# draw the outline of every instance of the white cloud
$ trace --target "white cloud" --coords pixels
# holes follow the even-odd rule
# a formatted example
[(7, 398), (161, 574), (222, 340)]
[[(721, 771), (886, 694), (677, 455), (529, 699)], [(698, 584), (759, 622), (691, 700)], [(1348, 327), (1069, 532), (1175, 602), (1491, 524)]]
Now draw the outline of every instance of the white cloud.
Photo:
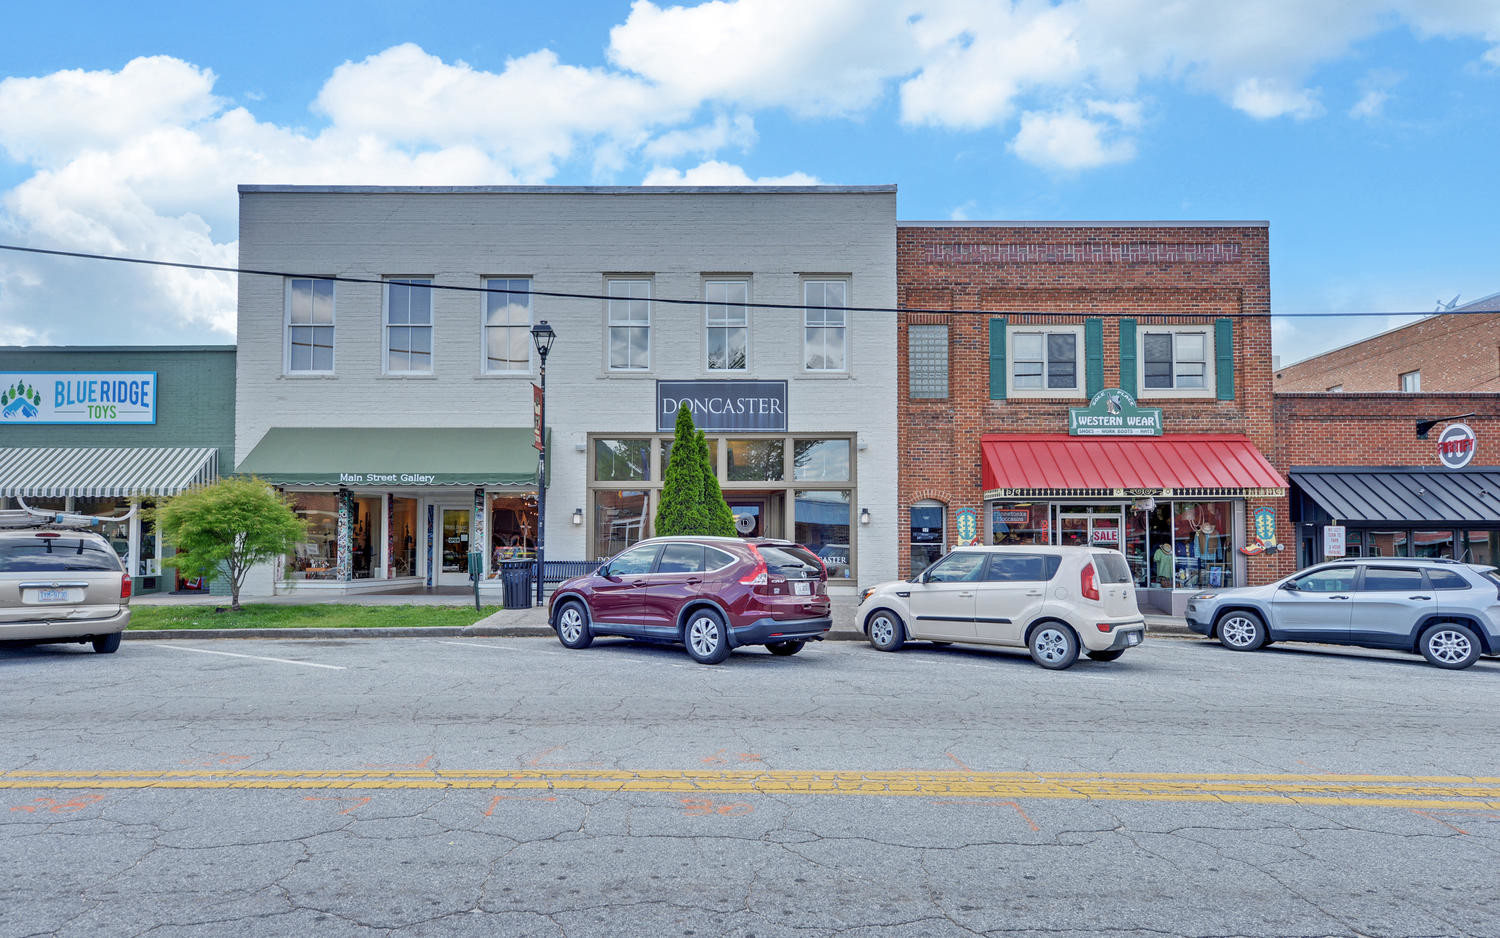
[(753, 119), (749, 115), (739, 114), (732, 119), (720, 113), (711, 124), (668, 132), (646, 144), (642, 151), (646, 157), (657, 160), (669, 160), (685, 155), (708, 155), (728, 147), (747, 150), (758, 140)]
[(718, 161), (708, 161), (685, 171), (667, 167), (655, 167), (647, 174), (641, 184), (648, 186), (800, 186), (821, 184), (816, 177), (800, 172), (796, 172), (781, 176), (752, 178), (739, 166)]
[(1135, 146), (1130, 140), (1111, 139), (1111, 128), (1106, 122), (1087, 118), (1073, 110), (1047, 113), (1026, 112), (1021, 117), (1019, 130), (1010, 147), (1019, 158), (1046, 169), (1080, 170), (1127, 161), (1135, 155)]
[(1390, 96), (1386, 91), (1372, 90), (1365, 93), (1351, 108), (1349, 112), (1350, 116), (1359, 119), (1374, 119), (1382, 116), (1385, 103), (1389, 100)]
[(1304, 121), (1322, 115), (1323, 109), (1313, 91), (1291, 87), (1275, 81), (1265, 81), (1253, 77), (1242, 80), (1235, 88), (1231, 99), (1233, 106), (1254, 118), (1265, 120), (1285, 116)]

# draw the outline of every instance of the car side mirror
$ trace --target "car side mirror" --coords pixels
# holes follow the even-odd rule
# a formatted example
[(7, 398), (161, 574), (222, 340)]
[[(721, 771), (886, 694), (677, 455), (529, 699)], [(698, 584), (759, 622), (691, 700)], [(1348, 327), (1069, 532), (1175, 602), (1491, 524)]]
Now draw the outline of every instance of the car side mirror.
[(1282, 588), (1292, 591), (1300, 591), (1300, 588), (1295, 581), (1287, 581)]
[(597, 575), (603, 578), (611, 580), (616, 579), (611, 572), (610, 566), (607, 563), (598, 570)]

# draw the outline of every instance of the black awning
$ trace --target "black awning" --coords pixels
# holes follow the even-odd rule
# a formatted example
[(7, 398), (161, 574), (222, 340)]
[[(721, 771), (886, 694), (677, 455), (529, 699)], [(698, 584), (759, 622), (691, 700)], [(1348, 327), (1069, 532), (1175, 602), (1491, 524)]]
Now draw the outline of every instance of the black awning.
[(1471, 523), (1500, 524), (1500, 468), (1452, 470), (1399, 467), (1293, 467), (1289, 473), (1292, 484), (1333, 518), (1347, 523), (1392, 524), (1426, 523), (1459, 525)]

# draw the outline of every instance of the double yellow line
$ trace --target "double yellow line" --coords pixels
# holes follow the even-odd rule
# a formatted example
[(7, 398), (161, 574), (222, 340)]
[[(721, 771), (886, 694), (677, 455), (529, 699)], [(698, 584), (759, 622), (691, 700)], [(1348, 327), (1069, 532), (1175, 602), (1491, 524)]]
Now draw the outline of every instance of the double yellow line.
[(201, 790), (398, 790), (583, 791), (662, 793), (802, 795), (849, 795), (951, 799), (961, 798), (1325, 805), (1500, 811), (1500, 778), (1454, 776), (927, 771), (713, 771), (569, 769), (561, 768), (506, 771), (460, 770), (203, 770), (54, 772), (16, 771), (0, 773), (0, 789), (61, 790), (174, 789)]

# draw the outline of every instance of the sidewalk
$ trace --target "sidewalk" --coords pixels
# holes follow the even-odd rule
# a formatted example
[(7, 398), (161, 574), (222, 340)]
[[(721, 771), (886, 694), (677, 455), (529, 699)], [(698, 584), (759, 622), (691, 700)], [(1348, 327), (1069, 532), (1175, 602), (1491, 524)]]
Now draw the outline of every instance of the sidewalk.
[[(124, 637), (132, 639), (309, 638), (460, 637), (551, 637), (554, 633), (548, 625), (544, 607), (501, 609), (467, 627), (399, 628), (320, 628), (192, 630), (147, 630), (127, 631)], [(272, 602), (281, 604), (308, 603), (341, 603), (355, 605), (467, 605), (472, 603), (472, 593), (462, 594), (391, 594), (382, 596), (332, 597), (283, 596), (253, 599), (253, 603)], [(827, 636), (828, 640), (862, 641), (866, 637), (853, 625), (857, 603), (853, 597), (838, 597), (833, 600), (834, 627)], [(1192, 637), (1183, 618), (1148, 613), (1145, 617), (1148, 637)], [(134, 603), (142, 605), (165, 605), (182, 601), (186, 605), (228, 606), (227, 597), (192, 597), (170, 596), (161, 601), (154, 597), (143, 597)]]

